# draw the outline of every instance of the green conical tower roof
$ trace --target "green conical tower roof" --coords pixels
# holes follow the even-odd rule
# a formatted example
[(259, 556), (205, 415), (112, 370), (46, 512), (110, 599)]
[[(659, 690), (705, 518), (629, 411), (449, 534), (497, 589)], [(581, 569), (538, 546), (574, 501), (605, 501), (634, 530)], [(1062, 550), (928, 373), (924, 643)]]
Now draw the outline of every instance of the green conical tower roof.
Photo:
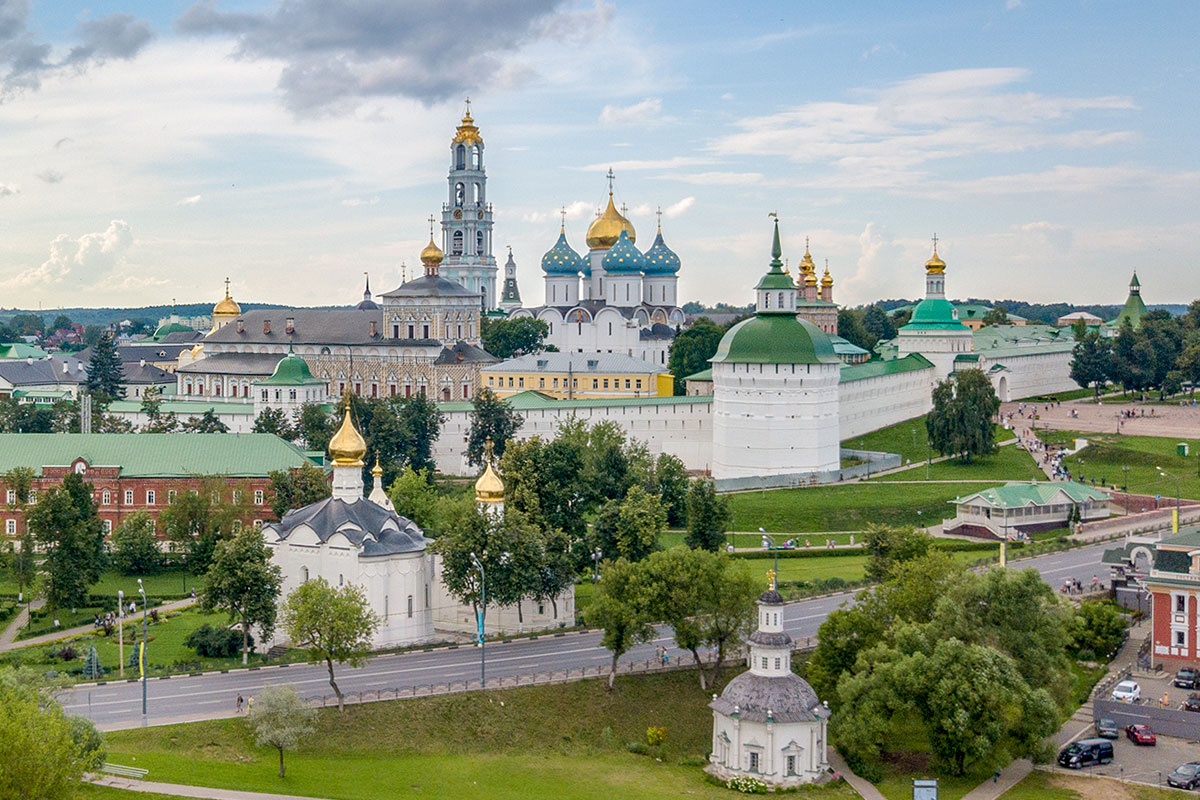
[(795, 290), (795, 285), (792, 280), (783, 270), (781, 258), (782, 253), (779, 230), (778, 220), (776, 216), (774, 227), (774, 235), (772, 249), (772, 258), (768, 271), (761, 279), (754, 289), (759, 290)]
[(279, 361), (272, 375), (264, 380), (258, 382), (259, 385), (287, 385), (294, 386), (298, 385), (325, 384), (323, 380), (313, 376), (306, 362), (289, 349), (289, 353)]
[(1140, 283), (1134, 271), (1129, 287), (1129, 294), (1127, 300), (1118, 316), (1106, 324), (1113, 328), (1120, 328), (1127, 319), (1135, 331), (1140, 327), (1142, 320), (1148, 310), (1140, 296)]

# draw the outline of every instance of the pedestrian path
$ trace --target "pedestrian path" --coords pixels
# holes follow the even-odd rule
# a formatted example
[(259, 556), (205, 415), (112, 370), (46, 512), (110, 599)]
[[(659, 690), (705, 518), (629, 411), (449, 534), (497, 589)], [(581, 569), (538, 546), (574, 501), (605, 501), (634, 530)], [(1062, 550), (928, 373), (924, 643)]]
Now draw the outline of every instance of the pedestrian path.
[(1019, 759), (1012, 762), (995, 776), (986, 780), (974, 789), (964, 795), (962, 800), (995, 800), (1029, 775), (1033, 768), (1032, 762), (1028, 759)]
[(20, 631), (28, 621), (29, 617), (29, 610), (31, 607), (35, 610), (40, 609), (44, 604), (44, 599), (37, 599), (21, 609), (14, 619), (10, 622), (0, 634), (0, 650), (3, 650), (5, 645), (11, 645), (16, 639)]
[(844, 760), (834, 748), (831, 747), (827, 750), (830, 766), (845, 779), (850, 786), (865, 800), (888, 800), (873, 784), (851, 771)]
[(98, 785), (133, 792), (149, 793), (206, 800), (323, 800), (316, 798), (274, 793), (265, 793), (192, 786), (133, 779), (107, 775), (94, 777), (89, 782)]
[[(88, 624), (66, 629), (21, 640), (14, 640), (20, 626), (14, 627), (16, 620), (0, 636), (0, 653), (28, 646), (44, 644), (75, 636), (93, 633), (98, 630), (94, 625)], [(196, 599), (188, 597), (181, 600), (165, 603), (148, 610), (155, 610), (161, 612), (168, 612), (184, 609), (196, 603)], [(136, 620), (136, 615), (127, 618), (130, 625)], [(11, 628), (13, 639), (6, 638)]]

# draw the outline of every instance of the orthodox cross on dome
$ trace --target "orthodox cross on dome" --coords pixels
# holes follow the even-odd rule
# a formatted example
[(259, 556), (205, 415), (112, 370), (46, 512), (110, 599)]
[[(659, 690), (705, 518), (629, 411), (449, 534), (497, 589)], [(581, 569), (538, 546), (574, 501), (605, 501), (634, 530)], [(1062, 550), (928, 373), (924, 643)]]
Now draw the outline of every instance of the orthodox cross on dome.
[(935, 254), (937, 250), (938, 237), (935, 232), (932, 238), (933, 246), (933, 250)]
[(402, 273), (402, 284), (407, 282), (407, 269), (406, 265), (403, 261), (401, 265)]
[(621, 207), (621, 210), (622, 216), (627, 216), (628, 213), (627, 204), (623, 203)]
[(225, 292), (227, 297), (229, 296), (230, 282), (230, 278), (226, 277), (224, 282), (225, 284)]
[(615, 179), (615, 175), (611, 167), (608, 171), (606, 176), (608, 181), (609, 187), (609, 191), (610, 197), (613, 193), (613, 184)]
[(468, 95), (465, 99), (465, 115), (470, 116), (470, 111), (471, 101)]
[(773, 589), (777, 587), (776, 581), (777, 575), (776, 571), (774, 569), (770, 569), (765, 572), (768, 582), (768, 588)]
[(432, 240), (434, 229), (435, 218), (432, 214), (428, 219), (430, 226), (430, 236)]
[(561, 221), (560, 226), (560, 232), (565, 233), (565, 220), (567, 212), (566, 211), (565, 206), (562, 206), (560, 210)]
[(490, 464), (493, 460), (494, 446), (493, 440), (490, 436), (485, 439), (484, 449), (485, 459), (486, 463)]
[(658, 232), (661, 234), (661, 220), (663, 213), (661, 207), (662, 206), (658, 206), (656, 212)]

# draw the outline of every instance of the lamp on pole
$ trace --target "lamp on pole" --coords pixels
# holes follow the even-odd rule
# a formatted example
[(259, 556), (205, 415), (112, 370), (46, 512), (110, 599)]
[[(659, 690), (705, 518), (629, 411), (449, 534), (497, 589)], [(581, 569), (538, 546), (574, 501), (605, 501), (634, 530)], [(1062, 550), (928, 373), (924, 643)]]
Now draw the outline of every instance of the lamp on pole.
[(474, 552), (471, 552), (470, 558), (480, 574), (481, 583), (480, 588), (480, 608), (478, 618), (478, 639), (481, 650), (481, 688), (485, 687), (486, 676), (485, 667), (486, 661), (485, 657), (486, 649), (484, 633), (485, 627), (486, 601), (486, 577), (484, 568)]
[(124, 595), (123, 590), (118, 590), (118, 631), (119, 653), (119, 674), (122, 679), (124, 676), (124, 665), (125, 663), (123, 653), (123, 627), (124, 605), (123, 601)]
[(140, 656), (139, 660), (142, 686), (142, 710), (144, 722), (147, 714), (147, 685), (146, 670), (147, 624), (146, 595), (143, 584), (142, 579), (138, 578), (139, 593), (142, 599), (143, 617), (143, 627)]
[(778, 577), (778, 552), (773, 538), (765, 532), (764, 528), (760, 527), (759, 531), (762, 538), (764, 548), (769, 543), (774, 559), (774, 564), (773, 568), (774, 574), (772, 588), (777, 588)]
[(1122, 491), (1128, 492), (1128, 475), (1129, 469), (1128, 465), (1122, 465), (1123, 478), (1123, 482)]
[(594, 563), (594, 584), (598, 582), (598, 566), (599, 562), (602, 558), (602, 552), (600, 548), (597, 548), (592, 552), (591, 557)]
[(1176, 509), (1178, 510), (1181, 504), (1180, 495), (1180, 479), (1177, 477), (1165, 471), (1160, 467), (1156, 467), (1156, 468), (1160, 475), (1175, 482), (1176, 490), (1176, 501), (1177, 499)]

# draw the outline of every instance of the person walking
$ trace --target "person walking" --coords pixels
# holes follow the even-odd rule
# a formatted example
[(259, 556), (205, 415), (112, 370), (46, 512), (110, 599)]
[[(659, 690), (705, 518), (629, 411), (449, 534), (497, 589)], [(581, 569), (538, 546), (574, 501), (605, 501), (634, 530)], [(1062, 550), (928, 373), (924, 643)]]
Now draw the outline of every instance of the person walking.
[(243, 703), (244, 703), (242, 695), (238, 694), (236, 701), (236, 713), (241, 715), (243, 708)]
[(247, 700), (247, 714), (251, 713), (253, 709), (254, 700), (253, 696), (249, 696)]

